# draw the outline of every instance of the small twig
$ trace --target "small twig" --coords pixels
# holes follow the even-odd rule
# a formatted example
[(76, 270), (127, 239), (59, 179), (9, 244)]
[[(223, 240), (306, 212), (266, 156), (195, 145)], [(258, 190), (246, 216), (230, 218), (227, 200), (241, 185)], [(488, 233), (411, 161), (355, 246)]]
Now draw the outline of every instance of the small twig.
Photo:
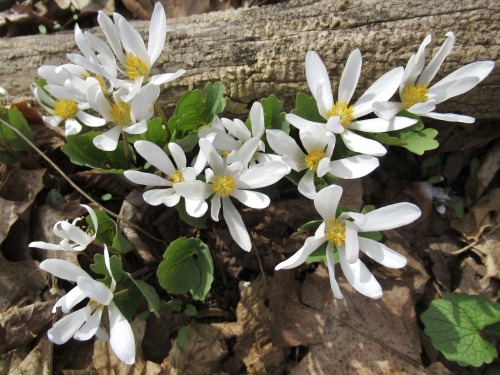
[(19, 130), (12, 126), (8, 123), (1, 119), (0, 118), (0, 122), (16, 133), (20, 137), (54, 168), (70, 185), (84, 197), (91, 202), (98, 206), (109, 215), (121, 221), (131, 227), (142, 233), (155, 241), (164, 243), (164, 241), (156, 237), (144, 230), (138, 226), (128, 221), (122, 217), (103, 206), (89, 195), (86, 193), (77, 185), (47, 156), (36, 146), (23, 134)]
[(113, 298), (119, 297), (128, 293), (129, 291), (128, 287), (127, 289), (125, 289), (115, 293), (113, 293)]
[(258, 260), (260, 270), (263, 276), (265, 282), (267, 285), (267, 279), (262, 263), (259, 253), (256, 246), (255, 245), (254, 241), (251, 239), (252, 246), (255, 250), (256, 255)]
[(458, 255), (466, 251), (467, 251), (477, 245), (481, 242), (483, 241), (486, 236), (488, 234), (494, 231), (500, 227), (500, 225), (495, 225), (488, 230), (488, 233), (483, 235), (477, 240), (455, 251), (450, 253), (452, 255)]

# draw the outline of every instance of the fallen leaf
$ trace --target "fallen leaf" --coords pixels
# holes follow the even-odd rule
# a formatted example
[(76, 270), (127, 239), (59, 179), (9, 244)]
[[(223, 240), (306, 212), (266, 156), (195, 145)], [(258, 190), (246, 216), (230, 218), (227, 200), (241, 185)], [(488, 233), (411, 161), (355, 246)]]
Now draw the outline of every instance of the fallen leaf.
[(218, 329), (206, 324), (198, 324), (193, 321), (187, 327), (187, 340), (184, 347), (180, 348), (175, 342), (167, 358), (166, 357), (162, 364), (163, 373), (170, 374), (182, 374), (211, 375), (216, 373), (220, 368), (220, 362), (228, 353), (226, 345)]
[(9, 371), (9, 375), (20, 374), (18, 375), (31, 374), (44, 375), (48, 375), (52, 374), (51, 367), (52, 348), (52, 344), (47, 337), (43, 337), (38, 344), (19, 365), (16, 369)]
[(423, 247), (425, 252), (428, 253), (431, 261), (431, 266), (433, 277), (440, 286), (444, 293), (449, 293), (452, 291), (452, 287), (455, 282), (455, 277), (452, 277), (451, 273), (456, 260), (456, 256), (452, 254), (462, 247), (455, 237), (444, 235), (438, 238), (426, 239)]
[(498, 297), (498, 282), (490, 277), (485, 277), (487, 274), (487, 267), (484, 265), (476, 263), (473, 257), (468, 257), (464, 259), (460, 265), (460, 281), (458, 287), (452, 292), (461, 292), (469, 294), (479, 294), (488, 298), (497, 299)]
[[(54, 302), (34, 302), (36, 303), (21, 308), (14, 306), (0, 314), (0, 325), (5, 331), (5, 336), (0, 337), (0, 353), (11, 350), (29, 343), (41, 333), (53, 319), (53, 315), (51, 311)], [(1, 340), (5, 340), (4, 344)]]
[(470, 199), (475, 202), (482, 196), (491, 183), (500, 168), (500, 140), (497, 140), (489, 150), (482, 160), (476, 175), (469, 178), (466, 184), (467, 192), (470, 192)]
[(301, 291), (302, 302), (317, 312), (318, 325), (320, 329), (316, 332), (321, 336), (321, 342), (309, 345), (309, 353), (292, 369), (291, 374), (303, 374), (307, 373), (322, 374), (421, 374), (425, 371), (420, 360), (420, 345), (413, 301), (411, 295), (411, 290), (407, 287), (394, 286), (391, 290), (384, 289), (384, 297), (379, 300), (372, 300), (356, 292), (342, 277), (337, 278), (344, 296), (343, 300), (333, 299), (327, 269), (321, 265), (314, 273), (307, 275)]

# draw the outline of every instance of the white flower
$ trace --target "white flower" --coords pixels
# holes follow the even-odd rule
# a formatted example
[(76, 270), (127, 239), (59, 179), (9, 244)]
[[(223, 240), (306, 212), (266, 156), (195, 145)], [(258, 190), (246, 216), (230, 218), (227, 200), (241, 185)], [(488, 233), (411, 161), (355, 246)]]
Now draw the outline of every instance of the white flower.
[(120, 92), (124, 90), (118, 90), (115, 94), (112, 102), (110, 102), (102, 90), (100, 83), (94, 78), (87, 78), (87, 84), (88, 96), (91, 107), (103, 116), (106, 120), (115, 124), (111, 129), (93, 139), (94, 145), (99, 149), (106, 151), (112, 151), (116, 149), (120, 135), (123, 132), (130, 134), (141, 134), (147, 131), (147, 121), (154, 115), (154, 105), (159, 96), (160, 90), (157, 85), (149, 84), (141, 88), (129, 102), (122, 101)]
[(281, 130), (267, 130), (267, 139), (272, 149), (282, 156), (282, 160), (294, 170), (298, 172), (306, 169), (306, 172), (299, 182), (298, 187), (299, 192), (312, 200), (316, 194), (316, 190), (314, 180), (315, 175), (322, 177), (328, 172), (338, 177), (346, 179), (358, 178), (366, 175), (373, 171), (379, 164), (378, 159), (369, 155), (358, 155), (338, 160), (331, 160), (335, 144), (335, 136), (329, 132), (325, 132), (319, 127), (315, 125), (308, 125), (301, 128), (298, 135), (307, 154), (303, 152), (294, 139)]
[(430, 83), (437, 73), (440, 67), (454, 45), (455, 38), (453, 32), (447, 32), (445, 41), (437, 53), (425, 68), (425, 48), (431, 41), (431, 35), (427, 36), (420, 46), (416, 54), (412, 55), (407, 63), (399, 90), (401, 103), (392, 102), (380, 103), (374, 103), (375, 113), (384, 118), (389, 119), (403, 109), (418, 115), (446, 121), (454, 121), (466, 123), (471, 123), (475, 121), (473, 117), (449, 113), (445, 114), (434, 112), (436, 105), (470, 90), (485, 78), (492, 70), (494, 66), (494, 61), (482, 61), (469, 64), (448, 75), (430, 87)]
[(62, 239), (59, 244), (55, 244), (39, 241), (31, 242), (28, 246), (48, 250), (82, 251), (95, 239), (98, 228), (98, 221), (94, 211), (91, 207), (82, 204), (81, 206), (87, 210), (91, 218), (93, 226), (93, 231), (89, 232), (89, 228), (85, 231), (75, 225), (82, 218), (77, 218), (71, 223), (67, 221), (58, 221), (53, 227), (53, 231), (56, 236)]
[(307, 257), (327, 241), (326, 256), (332, 291), (336, 298), (343, 298), (335, 277), (335, 266), (333, 250), (337, 249), (341, 268), (348, 282), (359, 292), (371, 298), (381, 298), (383, 293), (380, 285), (372, 274), (358, 257), (360, 250), (375, 261), (389, 268), (400, 268), (406, 266), (406, 258), (378, 242), (358, 235), (359, 232), (366, 232), (379, 231), (396, 228), (410, 223), (420, 217), (421, 211), (417, 206), (409, 203), (398, 203), (378, 209), (366, 214), (346, 212), (337, 217), (336, 212), (342, 192), (342, 187), (335, 185), (331, 185), (318, 192), (314, 200), (314, 204), (323, 221), (312, 237), (307, 238), (302, 248), (297, 251), (293, 256), (277, 265), (276, 270), (294, 268), (304, 263)]
[(219, 212), (222, 206), (224, 217), (232, 237), (238, 245), (246, 251), (250, 251), (252, 246), (249, 235), (241, 217), (229, 197), (234, 197), (246, 206), (254, 208), (266, 208), (270, 202), (269, 197), (262, 193), (249, 190), (269, 186), (281, 179), (288, 171), (288, 166), (279, 161), (272, 161), (258, 164), (246, 169), (241, 161), (229, 165), (218, 153), (209, 140), (202, 138), (199, 142), (201, 149), (211, 168), (206, 169), (206, 183), (202, 181), (190, 181), (180, 182), (174, 185), (174, 189), (183, 197), (196, 200), (206, 199), (212, 195), (211, 202), (211, 216), (214, 221), (219, 221)]
[(200, 129), (198, 134), (200, 138), (205, 138), (210, 139), (215, 149), (227, 159), (228, 164), (240, 161), (246, 166), (253, 165), (257, 162), (263, 162), (275, 160), (280, 161), (281, 159), (275, 155), (265, 153), (265, 145), (262, 140), (265, 130), (264, 112), (261, 103), (255, 101), (250, 110), (250, 129), (248, 129), (244, 122), (238, 119), (231, 120), (226, 118), (222, 118), (216, 117), (211, 126)]
[(53, 308), (54, 313), (59, 306), (63, 313), (67, 313), (75, 306), (86, 298), (90, 299), (89, 303), (83, 308), (75, 311), (60, 319), (48, 332), (49, 339), (57, 344), (63, 344), (73, 337), (78, 340), (87, 340), (95, 335), (102, 339), (107, 340), (108, 336), (100, 327), (101, 318), (104, 308), (107, 308), (109, 316), (110, 332), (109, 338), (111, 346), (114, 352), (121, 361), (129, 365), (135, 363), (135, 343), (132, 328), (113, 301), (113, 293), (116, 287), (116, 282), (111, 270), (108, 251), (105, 245), (104, 251), (105, 264), (111, 277), (111, 284), (109, 288), (102, 283), (96, 281), (86, 272), (79, 267), (67, 261), (58, 259), (49, 259), (42, 262), (40, 268), (59, 278), (73, 282), (77, 284), (70, 292), (57, 301)]
[[(65, 125), (65, 135), (70, 135), (79, 133), (82, 128), (82, 124), (92, 127), (96, 127), (103, 126), (107, 122), (103, 119), (92, 115), (86, 112), (90, 107), (87, 98), (85, 87), (85, 83), (82, 77), (88, 76), (88, 72), (84, 69), (78, 66), (71, 64), (66, 64), (61, 66), (53, 66), (47, 65), (41, 66), (38, 70), (38, 74), (47, 81), (47, 85), (43, 89), (35, 85), (33, 91), (36, 101), (52, 116), (43, 116), (44, 122), (53, 128), (59, 126), (63, 121)], [(74, 82), (79, 77), (79, 84)], [(50, 95), (45, 92), (46, 90)]]
[[(146, 160), (167, 176), (163, 177), (154, 174), (130, 170), (124, 172), (125, 177), (137, 184), (151, 186), (163, 186), (167, 188), (149, 190), (143, 194), (143, 198), (148, 204), (155, 205), (164, 204), (169, 207), (173, 207), (178, 204), (181, 197), (173, 188), (174, 184), (184, 181), (194, 181), (203, 168), (189, 167), (186, 166), (186, 157), (181, 147), (175, 143), (169, 143), (168, 147), (176, 166), (174, 166), (170, 159), (162, 149), (154, 143), (147, 141), (136, 141), (134, 145), (138, 153)], [(189, 215), (195, 217), (200, 217), (207, 211), (207, 202), (203, 199), (198, 200), (186, 199), (186, 210)]]
[[(148, 44), (147, 49), (141, 36), (125, 18), (117, 13), (113, 14), (114, 23), (102, 10), (98, 16), (98, 22), (110, 47), (100, 39), (89, 32), (82, 33), (78, 27), (75, 28), (75, 39), (84, 56), (72, 54), (67, 56), (72, 62), (108, 79), (115, 85), (119, 87), (125, 87), (131, 92), (127, 94), (123, 93), (122, 100), (128, 102), (135, 94), (144, 82), (156, 85), (167, 83), (181, 76), (186, 71), (181, 69), (174, 73), (166, 73), (151, 75), (151, 69), (163, 50), (165, 42), (167, 29), (165, 12), (161, 4), (157, 2), (154, 9), (149, 30)], [(127, 79), (123, 80), (117, 78), (118, 71)]]
[(349, 105), (354, 93), (360, 76), (362, 60), (360, 51), (356, 49), (349, 56), (340, 81), (338, 93), (338, 100), (334, 101), (328, 74), (325, 66), (319, 57), (315, 52), (309, 51), (306, 56), (306, 76), (309, 88), (316, 100), (319, 112), (323, 118), (327, 121), (326, 125), (306, 120), (294, 114), (289, 114), (285, 117), (290, 123), (300, 129), (305, 126), (312, 125), (320, 126), (326, 130), (340, 135), (347, 148), (357, 153), (379, 156), (385, 155), (386, 149), (378, 142), (356, 134), (353, 130), (373, 133), (397, 130), (413, 125), (417, 120), (401, 117), (397, 117), (387, 120), (380, 118), (361, 120), (356, 120), (373, 112), (372, 106), (374, 102), (387, 101), (392, 97), (400, 84), (403, 73), (403, 67), (396, 68), (385, 74), (370, 86), (367, 90), (353, 105)]

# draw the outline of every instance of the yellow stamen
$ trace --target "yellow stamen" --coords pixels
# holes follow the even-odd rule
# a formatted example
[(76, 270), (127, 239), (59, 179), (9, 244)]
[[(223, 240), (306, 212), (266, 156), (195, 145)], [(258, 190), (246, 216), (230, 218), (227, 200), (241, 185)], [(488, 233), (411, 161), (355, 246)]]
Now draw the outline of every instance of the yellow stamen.
[(428, 96), (429, 87), (429, 83), (425, 84), (411, 85), (405, 87), (402, 95), (401, 96), (402, 102), (405, 104), (406, 108), (409, 108), (415, 104), (423, 102), (427, 100)]
[(115, 124), (122, 125), (127, 125), (131, 123), (130, 109), (130, 105), (124, 102), (121, 102), (117, 104), (116, 103), (112, 105), (111, 112), (112, 117)]
[(58, 116), (64, 119), (71, 119), (75, 118), (77, 113), (79, 109), (76, 102), (72, 100), (69, 100), (61, 99), (56, 101), (54, 109), (54, 113)]
[(332, 106), (332, 107), (328, 113), (328, 117), (339, 116), (340, 120), (342, 126), (346, 126), (350, 124), (354, 119), (354, 105), (349, 106), (347, 102), (343, 101), (342, 102), (336, 101)]
[(125, 58), (126, 63), (124, 66), (126, 70), (126, 74), (130, 79), (134, 79), (142, 76), (147, 77), (149, 74), (149, 69), (146, 63), (134, 54), (131, 51)]
[(213, 187), (216, 193), (217, 193), (223, 196), (228, 196), (233, 189), (235, 188), (235, 180), (233, 177), (229, 176), (224, 176), (220, 175), (218, 176), (217, 177), (217, 181), (213, 183)]
[(311, 152), (305, 157), (305, 162), (307, 166), (310, 170), (317, 170), (319, 162), (324, 158), (324, 152), (320, 150), (316, 150)]
[(106, 88), (105, 82), (102, 76), (92, 73), (88, 73), (90, 74), (83, 74), (82, 77), (85, 80), (90, 77), (94, 78), (98, 81), (103, 92), (107, 89)]
[(345, 233), (346, 231), (344, 226), (341, 221), (337, 220), (329, 220), (328, 225), (326, 229), (326, 239), (330, 242), (334, 243), (336, 246), (340, 246), (344, 244), (345, 242)]
[(225, 157), (230, 154), (230, 151), (222, 151), (221, 154), (222, 157)]
[(184, 181), (184, 178), (181, 171), (177, 170), (174, 174), (170, 175), (169, 178), (171, 180), (172, 184), (173, 185), (177, 184), (176, 183)]

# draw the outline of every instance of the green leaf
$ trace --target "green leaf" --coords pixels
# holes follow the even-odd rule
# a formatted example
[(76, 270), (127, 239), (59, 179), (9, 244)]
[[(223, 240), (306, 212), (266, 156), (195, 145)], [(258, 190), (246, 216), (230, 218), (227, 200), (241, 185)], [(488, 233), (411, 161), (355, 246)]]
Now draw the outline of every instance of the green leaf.
[(179, 300), (175, 299), (171, 301), (166, 304), (175, 312), (180, 312), (182, 309), (183, 305), (181, 300)]
[(62, 194), (58, 191), (54, 189), (51, 189), (48, 193), (46, 199), (46, 203), (53, 206), (58, 206), (62, 205), (66, 202), (65, 199)]
[[(149, 311), (153, 313), (158, 317), (161, 306), (160, 299), (154, 288), (143, 281), (134, 279), (131, 274), (123, 270), (123, 266), (119, 257), (115, 255), (110, 257), (110, 267), (117, 284), (115, 293), (124, 290), (128, 292), (113, 299), (124, 315), (131, 321), (139, 305), (139, 298), (141, 295), (147, 300)], [(96, 254), (94, 257), (94, 262), (90, 267), (93, 272), (104, 276), (103, 282), (109, 286), (111, 283), (111, 278), (108, 271), (102, 254)]]
[(373, 232), (359, 232), (358, 235), (365, 238), (371, 239), (378, 242), (378, 241), (382, 240), (383, 237), (381, 232), (375, 231)]
[[(29, 145), (13, 131), (4, 124), (0, 122), (0, 151), (10, 153), (10, 151), (27, 151), (31, 149)], [(0, 119), (6, 122), (16, 129), (18, 130), (32, 142), (34, 142), (32, 131), (22, 114), (17, 108), (7, 109), (9, 108), (0, 108)], [(1, 159), (8, 159), (8, 156)]]
[[(96, 241), (107, 245), (111, 247), (115, 250), (120, 253), (126, 253), (132, 250), (132, 246), (130, 242), (125, 238), (119, 230), (116, 222), (107, 215), (105, 211), (95, 210), (96, 215), (98, 223), (98, 230), (96, 236)], [(86, 219), (86, 220), (91, 229), (95, 231), (90, 214)]]
[(168, 247), (163, 256), (164, 260), (160, 264), (157, 271), (157, 276), (161, 285), (168, 293), (175, 294), (184, 294), (191, 293), (194, 299), (199, 300), (203, 300), (209, 291), (213, 280), (213, 264), (211, 255), (207, 245), (197, 238), (191, 238), (181, 237), (171, 243)]
[(289, 135), (290, 130), (290, 126), (286, 118), (286, 114), (283, 110), (283, 102), (278, 99), (273, 93), (266, 99), (262, 99), (261, 103), (263, 108), (264, 113), (265, 129), (278, 129), (283, 131)]
[(296, 106), (292, 113), (298, 116), (308, 120), (322, 123), (326, 123), (326, 121), (320, 114), (317, 107), (317, 102), (313, 96), (310, 97), (303, 92), (299, 92), (296, 97)]
[(195, 306), (191, 304), (186, 304), (184, 311), (184, 313), (188, 316), (195, 316), (197, 314), (197, 310)]
[(223, 89), (221, 81), (214, 84), (208, 82), (205, 88), (205, 99), (200, 90), (194, 90), (186, 92), (181, 98), (177, 104), (174, 114), (168, 121), (168, 126), (173, 136), (172, 141), (184, 138), (188, 133), (197, 131), (202, 125), (208, 125), (214, 120), (215, 116), (222, 112), (226, 105), (226, 101), (223, 97)]
[(445, 296), (441, 299), (432, 301), (430, 307), (420, 316), (425, 325), (425, 332), (431, 339), (433, 346), (440, 351), (449, 360), (458, 362), (462, 366), (469, 365), (477, 367), (490, 362), (497, 357), (496, 347), (482, 337), (480, 332), (490, 325), (500, 322), (500, 304), (492, 302), (482, 296), (470, 295), (462, 293), (453, 293)]
[(181, 348), (183, 348), (185, 345), (187, 341), (188, 335), (188, 330), (186, 326), (181, 326), (178, 332), (176, 342), (177, 340), (177, 345)]
[(431, 184), (437, 184), (442, 182), (443, 180), (444, 182), (444, 176), (438, 175), (434, 175), (436, 176), (432, 176), (428, 179), (428, 183)]
[(324, 220), (314, 220), (309, 222), (308, 222), (300, 226), (297, 230), (298, 233), (301, 233), (307, 230), (315, 230), (320, 226), (323, 221)]
[(201, 229), (205, 229), (206, 227), (206, 215), (202, 215), (204, 216), (198, 218), (190, 216), (187, 212), (186, 209), (185, 204), (185, 200), (181, 199), (177, 205), (175, 207), (179, 214), (180, 219), (184, 221), (186, 223), (196, 228)]
[(404, 143), (403, 147), (412, 152), (418, 155), (423, 155), (425, 151), (436, 149), (440, 144), (434, 139), (438, 134), (437, 130), (430, 128), (426, 128), (421, 131), (413, 132), (402, 132), (400, 138)]
[(147, 127), (147, 131), (141, 134), (137, 135), (128, 135), (129, 143), (133, 144), (134, 143), (139, 140), (144, 140), (149, 141), (157, 145), (162, 148), (166, 146), (168, 142), (168, 135), (165, 127), (162, 122), (162, 119), (158, 117), (148, 121)]
[[(85, 134), (68, 135), (66, 139), (68, 143), (61, 147), (62, 151), (69, 157), (72, 163), (115, 174), (122, 174), (124, 170), (130, 169), (130, 166), (124, 155), (124, 148), (125, 146), (123, 141), (119, 141), (116, 150), (112, 151), (104, 151), (96, 148), (92, 140), (102, 132), (89, 132)], [(127, 145), (131, 156), (135, 159), (135, 155), (131, 146)]]
[(0, 150), (0, 163), (11, 164), (12, 164), (16, 163), (17, 159), (14, 155), (8, 152)]
[(377, 133), (375, 134), (374, 135), (374, 139), (383, 144), (390, 146), (404, 146), (405, 144), (401, 139), (395, 136), (392, 136), (386, 133)]

